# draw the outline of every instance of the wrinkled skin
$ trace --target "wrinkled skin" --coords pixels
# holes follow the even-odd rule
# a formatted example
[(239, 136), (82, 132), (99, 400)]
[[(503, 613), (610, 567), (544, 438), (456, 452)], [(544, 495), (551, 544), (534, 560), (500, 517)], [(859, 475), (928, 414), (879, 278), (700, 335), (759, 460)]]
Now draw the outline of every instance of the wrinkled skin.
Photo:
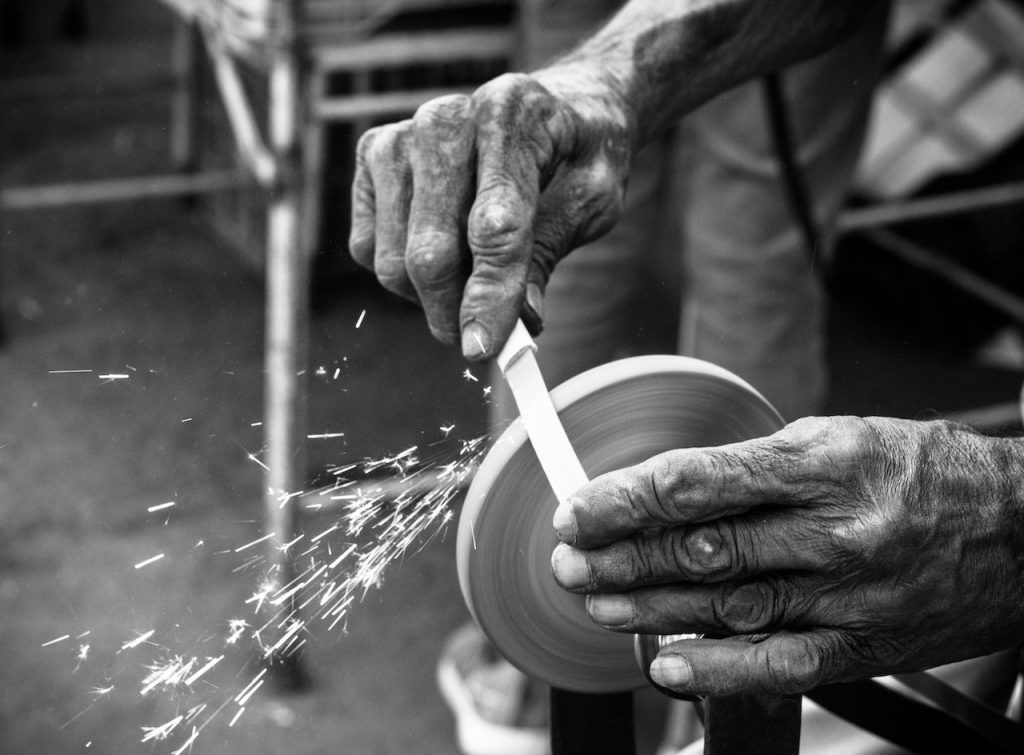
[(586, 86), (568, 76), (565, 87), (524, 74), (507, 74), (483, 85), (472, 96), (454, 95), (427, 102), (410, 120), (369, 130), (358, 144), (350, 250), (355, 260), (374, 271), (384, 288), (422, 305), (433, 336), (447, 343), (461, 343), (464, 356), (475, 360), (493, 357), (522, 312), (534, 330), (540, 329), (542, 292), (554, 265), (570, 250), (608, 231), (621, 211), (629, 160), (629, 141), (624, 110), (615, 103), (606, 86), (591, 97)]
[(615, 631), (659, 634), (702, 633), (727, 639), (683, 640), (663, 649), (650, 670), (657, 682), (690, 694), (717, 695), (757, 691), (785, 693), (801, 692), (822, 684), (927, 668), (1011, 647), (1024, 639), (1024, 510), (1021, 503), (1022, 452), (1019, 439), (990, 439), (953, 423), (841, 417), (803, 419), (766, 438), (710, 449), (674, 450), (592, 481), (556, 511), (555, 526), (561, 540), (552, 557), (555, 579), (568, 590), (587, 594), (589, 615), (599, 624)]

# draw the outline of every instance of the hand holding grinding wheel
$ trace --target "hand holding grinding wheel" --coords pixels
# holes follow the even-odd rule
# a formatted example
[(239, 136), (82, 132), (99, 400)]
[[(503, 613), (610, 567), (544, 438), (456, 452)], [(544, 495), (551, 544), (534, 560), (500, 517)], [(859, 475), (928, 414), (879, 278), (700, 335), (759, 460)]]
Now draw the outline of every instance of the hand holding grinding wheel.
[(554, 522), (562, 541), (553, 554), (554, 577), (569, 591), (587, 595), (587, 611), (597, 624), (622, 633), (704, 633), (732, 638), (683, 640), (661, 650), (650, 672), (657, 683), (693, 695), (725, 695), (754, 692), (799, 693), (822, 684), (922, 669), (991, 652), (1018, 643), (1023, 609), (1018, 586), (999, 566), (1019, 556), (1019, 528), (1011, 525), (1020, 444), (1011, 439), (986, 437), (951, 423), (838, 417), (802, 419), (767, 437), (718, 447), (674, 450), (592, 480), (556, 512)]
[[(643, 686), (645, 679), (635, 660), (632, 637), (609, 632), (590, 621), (582, 598), (559, 589), (551, 574), (551, 552), (558, 542), (550, 521), (557, 503), (522, 423), (518, 420), (498, 439), (476, 473), (460, 518), (457, 552), (460, 582), (466, 602), (478, 623), (503, 656), (531, 676), (560, 688), (582, 692), (608, 692)], [(672, 356), (649, 356), (616, 361), (581, 374), (552, 391), (551, 398), (565, 432), (587, 474), (591, 476), (640, 462), (664, 450), (694, 445), (714, 445), (771, 433), (782, 424), (777, 414), (758, 393), (730, 373), (698, 360)]]

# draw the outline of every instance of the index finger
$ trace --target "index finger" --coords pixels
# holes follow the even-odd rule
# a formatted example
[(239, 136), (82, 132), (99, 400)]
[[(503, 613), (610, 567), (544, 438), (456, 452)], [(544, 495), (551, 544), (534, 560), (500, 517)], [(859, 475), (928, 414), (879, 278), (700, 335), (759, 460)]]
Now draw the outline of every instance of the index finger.
[(608, 544), (646, 529), (693, 523), (739, 514), (761, 506), (792, 502), (797, 492), (793, 484), (795, 460), (777, 441), (777, 436), (773, 436), (712, 448), (681, 449), (665, 452), (637, 465), (596, 477), (555, 510), (554, 525), (560, 539), (579, 548), (591, 548)]
[(472, 360), (493, 357), (507, 339), (522, 308), (533, 245), (533, 226), (536, 217), (542, 171), (552, 159), (553, 146), (547, 136), (549, 109), (542, 100), (549, 95), (526, 77), (509, 74), (480, 87), (475, 96), (477, 131), (477, 195), (468, 220), (467, 236), (473, 259), (473, 268), (464, 290), (460, 315), (463, 355)]

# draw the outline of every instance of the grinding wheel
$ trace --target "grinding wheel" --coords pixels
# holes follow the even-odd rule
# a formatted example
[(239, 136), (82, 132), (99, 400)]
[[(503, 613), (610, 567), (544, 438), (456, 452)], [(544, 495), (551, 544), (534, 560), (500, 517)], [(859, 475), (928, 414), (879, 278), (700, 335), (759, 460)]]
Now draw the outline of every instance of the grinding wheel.
[[(586, 614), (583, 597), (564, 592), (551, 577), (550, 556), (557, 542), (551, 522), (557, 503), (520, 421), (515, 421), (493, 445), (474, 476), (460, 517), (457, 542), (458, 575), (464, 599), (480, 627), (503, 656), (531, 677), (568, 691), (596, 693), (622, 691), (642, 686), (646, 681), (634, 657), (633, 636), (601, 629)], [(734, 374), (700, 360), (674, 356), (642, 356), (604, 364), (571, 379), (551, 391), (552, 403), (589, 478), (642, 461), (667, 449), (719, 445), (770, 434), (782, 426), (781, 417), (761, 395)]]

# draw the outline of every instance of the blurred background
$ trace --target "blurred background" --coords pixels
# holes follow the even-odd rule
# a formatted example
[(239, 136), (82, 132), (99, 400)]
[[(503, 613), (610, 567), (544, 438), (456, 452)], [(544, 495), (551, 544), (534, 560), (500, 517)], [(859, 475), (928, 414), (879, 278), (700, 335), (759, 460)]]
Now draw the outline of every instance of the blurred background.
[[(303, 0), (293, 27), (271, 1), (3, 0), (0, 34), (0, 564), (0, 751), (14, 753), (175, 751), (206, 720), (192, 751), (213, 753), (454, 752), (454, 725), (434, 686), (434, 665), (446, 634), (467, 619), (454, 568), (454, 524), (407, 549), (334, 629), (310, 623), (303, 648), (306, 685), (267, 684), (252, 692), (241, 715), (236, 697), (259, 672), (255, 649), (224, 645), (233, 620), (250, 618), (264, 562), (251, 560), (266, 529), (269, 391), (265, 317), (269, 305), (294, 313), (291, 334), (309, 347), (284, 362), (307, 397), (282, 403), (308, 418), (283, 462), (297, 492), (335, 483), (339, 467), (395, 457), (413, 447), (423, 464), (459, 459), (461, 444), (487, 431), (488, 374), (431, 339), (419, 311), (387, 294), (346, 258), (348, 199), (354, 141), (367, 126), (403, 117), (434, 92), (469, 88), (514, 67), (529, 46), (537, 2), (358, 2)], [(951, 415), (992, 432), (1018, 432), (1024, 319), (1024, 212), (1024, 13), (1010, 0), (903, 3), (899, 5), (874, 121), (841, 242), (828, 263), (832, 411), (920, 418)], [(146, 675), (181, 656), (224, 660), (192, 686), (165, 679), (144, 694)], [(299, 270), (292, 299), (268, 304), (264, 283), (273, 254)], [(303, 230), (283, 240), (267, 242), (268, 206)], [(334, 513), (308, 509), (295, 529), (311, 536), (330, 527)], [(274, 70), (291, 73), (297, 107), (267, 85)], [(273, 115), (292, 119), (293, 135), (276, 140), (265, 124)], [(282, 185), (274, 171), (283, 153), (296, 172)], [(150, 728), (184, 717), (163, 743)], [(672, 335), (644, 333), (637, 339), (672, 344)], [(940, 195), (946, 203), (907, 206)], [(440, 502), (457, 514), (457, 495)]]

